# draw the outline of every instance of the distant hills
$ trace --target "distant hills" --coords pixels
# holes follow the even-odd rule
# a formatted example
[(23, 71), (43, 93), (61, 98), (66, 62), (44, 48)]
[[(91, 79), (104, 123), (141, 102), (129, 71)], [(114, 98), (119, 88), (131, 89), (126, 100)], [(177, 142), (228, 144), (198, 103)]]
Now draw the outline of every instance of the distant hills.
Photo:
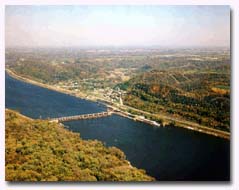
[(123, 99), (126, 105), (156, 114), (168, 114), (172, 118), (188, 120), (201, 125), (226, 131), (230, 131), (230, 89), (231, 67), (231, 60), (230, 49), (226, 48), (187, 48), (165, 49), (140, 49), (124, 50), (108, 49), (107, 51), (74, 49), (70, 50), (54, 49), (6, 49), (6, 67), (18, 75), (43, 83), (59, 87), (76, 92), (82, 92), (88, 94), (96, 94), (102, 96), (101, 92), (106, 88), (115, 89), (119, 87), (127, 92)]

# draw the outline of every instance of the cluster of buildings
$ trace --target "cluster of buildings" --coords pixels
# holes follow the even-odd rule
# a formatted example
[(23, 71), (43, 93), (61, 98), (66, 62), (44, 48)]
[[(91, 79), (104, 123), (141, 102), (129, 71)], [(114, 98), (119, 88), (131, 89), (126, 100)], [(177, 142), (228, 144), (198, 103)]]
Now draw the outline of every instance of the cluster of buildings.
[[(115, 103), (119, 103), (119, 104), (123, 105), (123, 101), (122, 98), (126, 93), (126, 91), (124, 91), (117, 87), (115, 88), (105, 87), (107, 88), (98, 88), (90, 86), (88, 86), (88, 93), (92, 94), (93, 96), (100, 97), (108, 101), (109, 102)], [(80, 83), (76, 81), (69, 81), (64, 83), (62, 82), (57, 85), (58, 88), (62, 88), (75, 91), (76, 92), (80, 91), (80, 90), (82, 87)]]
[(99, 89), (103, 92), (100, 93), (102, 93), (104, 98), (111, 102), (119, 102), (122, 106), (123, 104), (122, 95), (123, 97), (126, 93), (126, 91), (124, 91), (119, 88), (118, 87), (114, 89), (108, 87), (104, 89)]

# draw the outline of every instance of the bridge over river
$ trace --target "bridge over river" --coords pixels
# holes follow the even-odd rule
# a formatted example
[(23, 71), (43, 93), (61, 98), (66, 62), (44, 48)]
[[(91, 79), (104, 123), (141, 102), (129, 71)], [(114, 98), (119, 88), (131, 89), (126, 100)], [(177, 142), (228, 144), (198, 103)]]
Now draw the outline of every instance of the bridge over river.
[(76, 120), (91, 119), (105, 117), (112, 115), (113, 112), (111, 111), (108, 111), (104, 112), (95, 113), (87, 114), (77, 115), (71, 116), (67, 116), (63, 117), (55, 118), (50, 119), (50, 121), (55, 122), (63, 122)]

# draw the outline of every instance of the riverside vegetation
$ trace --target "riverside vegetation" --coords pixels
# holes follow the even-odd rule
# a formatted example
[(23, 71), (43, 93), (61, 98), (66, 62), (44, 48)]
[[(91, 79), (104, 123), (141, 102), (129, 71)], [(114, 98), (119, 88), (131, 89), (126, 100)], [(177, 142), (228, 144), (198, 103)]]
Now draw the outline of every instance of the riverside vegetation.
[(84, 93), (88, 95), (92, 94), (96, 97), (103, 97), (110, 101), (117, 101), (118, 96), (114, 96), (114, 89), (120, 89), (124, 104), (138, 109), (153, 113), (158, 115), (157, 121), (164, 122), (160, 115), (166, 115), (176, 119), (190, 121), (200, 125), (225, 131), (230, 131), (230, 50), (226, 48), (185, 48), (171, 49), (149, 48), (125, 48), (119, 49), (109, 48), (101, 49), (55, 48), (19, 49), (7, 49), (6, 54), (6, 67), (21, 76), (43, 83), (69, 90), (75, 93)]
[(46, 120), (35, 120), (26, 117), (14, 111), (6, 109), (6, 161), (5, 165), (7, 181), (153, 181), (154, 179), (146, 174), (144, 170), (138, 169), (130, 165), (122, 151), (114, 147), (105, 147), (100, 141), (94, 140), (82, 140), (79, 133), (74, 133), (65, 129), (64, 127), (56, 123), (52, 123)]
[(176, 118), (185, 118), (198, 124), (221, 130), (229, 131), (230, 127), (230, 81), (228, 76), (225, 76), (225, 70), (229, 70), (229, 68), (220, 67), (219, 69), (224, 72), (215, 71), (211, 71), (211, 73), (207, 73), (198, 71), (197, 72), (193, 71), (187, 72), (165, 71), (153, 70), (142, 74), (120, 85), (127, 90), (127, 94), (124, 98), (124, 103), (135, 108), (153, 113), (164, 113), (169, 114)]

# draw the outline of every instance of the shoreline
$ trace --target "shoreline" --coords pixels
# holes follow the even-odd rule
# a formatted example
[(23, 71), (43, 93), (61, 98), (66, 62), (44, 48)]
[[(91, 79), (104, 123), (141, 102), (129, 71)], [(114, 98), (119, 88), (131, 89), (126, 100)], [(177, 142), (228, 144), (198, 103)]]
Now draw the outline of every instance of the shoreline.
[[(86, 100), (96, 102), (98, 102), (104, 105), (108, 108), (112, 108), (120, 111), (118, 112), (120, 113), (114, 113), (116, 114), (126, 118), (141, 122), (144, 122), (148, 124), (147, 122), (137, 118), (139, 115), (132, 114), (127, 112), (125, 109), (130, 109), (135, 111), (143, 115), (145, 114), (153, 116), (155, 116), (158, 114), (152, 114), (132, 107), (126, 106), (120, 108), (116, 105), (112, 105), (105, 100), (97, 97), (94, 97), (88, 98), (87, 95), (72, 93), (72, 91), (60, 88), (57, 88), (50, 85), (41, 83), (42, 82), (35, 81), (31, 79), (20, 76), (15, 73), (9, 69), (5, 68), (6, 72), (12, 77), (19, 80), (38, 86), (51, 90), (69, 95)], [(210, 135), (211, 135), (229, 140), (230, 140), (230, 133), (228, 132), (199, 125), (199, 124), (188, 121), (181, 120), (167, 116), (162, 116), (160, 117), (164, 120), (166, 120), (166, 124), (164, 125), (163, 123), (163, 127), (168, 125), (173, 122), (175, 123), (173, 126), (187, 129)], [(152, 126), (155, 121), (151, 120), (150, 120)], [(135, 117), (129, 117), (129, 114), (133, 116)], [(155, 126), (159, 127), (157, 126), (159, 125), (154, 125)], [(101, 102), (98, 101), (103, 101)]]

